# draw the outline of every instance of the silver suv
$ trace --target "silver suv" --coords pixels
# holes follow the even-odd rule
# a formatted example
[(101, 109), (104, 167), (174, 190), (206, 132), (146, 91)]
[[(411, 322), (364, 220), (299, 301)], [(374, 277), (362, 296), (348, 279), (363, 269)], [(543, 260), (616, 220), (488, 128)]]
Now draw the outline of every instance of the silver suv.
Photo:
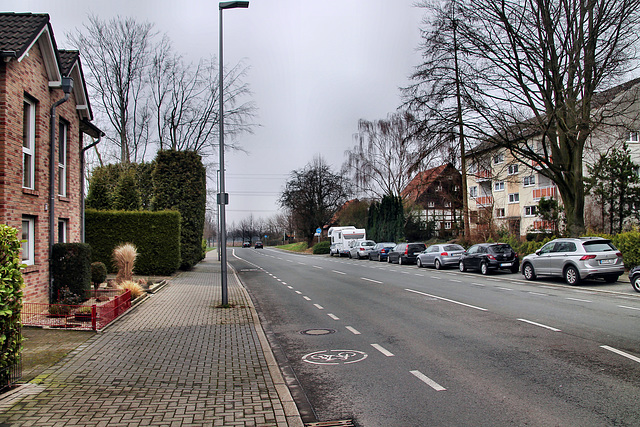
[(526, 256), (522, 261), (522, 273), (527, 280), (533, 280), (538, 276), (561, 276), (569, 285), (577, 285), (584, 279), (602, 278), (609, 283), (616, 282), (624, 272), (624, 266), (622, 254), (609, 240), (597, 237), (583, 237), (579, 238), (562, 238), (553, 240), (534, 253)]

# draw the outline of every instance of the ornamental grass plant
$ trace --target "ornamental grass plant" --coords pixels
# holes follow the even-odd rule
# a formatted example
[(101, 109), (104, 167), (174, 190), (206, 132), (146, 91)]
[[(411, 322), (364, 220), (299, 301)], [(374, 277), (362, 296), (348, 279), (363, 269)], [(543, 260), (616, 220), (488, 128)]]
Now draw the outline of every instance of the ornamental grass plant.
[(113, 257), (114, 263), (118, 271), (116, 277), (116, 283), (120, 284), (126, 281), (131, 281), (133, 277), (133, 273), (135, 261), (138, 255), (136, 247), (131, 243), (125, 243), (115, 248), (113, 252)]

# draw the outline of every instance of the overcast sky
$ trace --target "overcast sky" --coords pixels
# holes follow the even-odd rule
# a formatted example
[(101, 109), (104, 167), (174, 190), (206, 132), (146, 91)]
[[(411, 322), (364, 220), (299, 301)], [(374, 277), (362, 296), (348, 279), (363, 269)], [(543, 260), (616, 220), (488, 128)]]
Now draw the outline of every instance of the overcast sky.
[[(408, 77), (421, 58), (416, 49), (419, 43), (419, 27), (424, 11), (414, 6), (415, 0), (251, 0), (249, 9), (224, 10), (224, 63), (232, 66), (242, 59), (250, 68), (246, 80), (250, 85), (258, 112), (257, 122), (260, 126), (253, 135), (242, 136), (237, 142), (249, 153), (233, 153), (226, 156), (226, 187), (231, 199), (227, 209), (228, 225), (252, 214), (256, 218), (268, 218), (278, 213), (277, 199), (291, 171), (302, 168), (320, 153), (337, 172), (344, 161), (344, 151), (352, 146), (359, 118), (374, 120), (384, 118), (401, 104), (399, 88), (407, 85)], [(153, 23), (158, 31), (169, 35), (176, 50), (192, 61), (218, 54), (218, 0), (21, 0), (11, 1), (1, 0), (4, 11), (48, 13), (59, 49), (72, 48), (66, 37), (67, 33), (83, 26), (92, 12), (104, 21), (119, 15)], [(211, 176), (215, 186), (215, 170)]]

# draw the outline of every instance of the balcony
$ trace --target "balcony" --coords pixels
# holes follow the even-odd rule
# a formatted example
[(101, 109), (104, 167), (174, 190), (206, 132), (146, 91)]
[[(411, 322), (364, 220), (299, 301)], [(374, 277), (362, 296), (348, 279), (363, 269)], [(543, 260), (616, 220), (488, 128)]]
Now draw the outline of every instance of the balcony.
[(492, 170), (488, 170), (484, 169), (486, 170), (480, 170), (475, 174), (475, 178), (477, 182), (485, 181), (493, 179), (492, 178)]
[(480, 196), (475, 198), (476, 204), (478, 206), (489, 206), (493, 205), (493, 197), (491, 196)]
[(546, 187), (542, 187), (534, 189), (532, 194), (533, 196), (534, 201), (538, 201), (539, 200), (543, 197), (548, 198), (555, 198), (557, 194), (557, 188), (554, 186), (550, 186)]

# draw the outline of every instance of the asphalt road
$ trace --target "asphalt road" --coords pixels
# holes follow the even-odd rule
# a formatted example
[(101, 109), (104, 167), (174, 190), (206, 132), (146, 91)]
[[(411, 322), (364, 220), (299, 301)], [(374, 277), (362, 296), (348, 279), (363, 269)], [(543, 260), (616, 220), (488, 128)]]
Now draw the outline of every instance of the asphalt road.
[(559, 286), (557, 281), (525, 282), (519, 274), (498, 273), (488, 276), (451, 270), (441, 271), (362, 260), (293, 254), (271, 249), (236, 249), (227, 257), (252, 296), (286, 375), (298, 381), (302, 390), (294, 395), (306, 422), (353, 419), (358, 426), (496, 425), (593, 425), (640, 425), (640, 298), (633, 294), (600, 293), (587, 286), (574, 288)]

